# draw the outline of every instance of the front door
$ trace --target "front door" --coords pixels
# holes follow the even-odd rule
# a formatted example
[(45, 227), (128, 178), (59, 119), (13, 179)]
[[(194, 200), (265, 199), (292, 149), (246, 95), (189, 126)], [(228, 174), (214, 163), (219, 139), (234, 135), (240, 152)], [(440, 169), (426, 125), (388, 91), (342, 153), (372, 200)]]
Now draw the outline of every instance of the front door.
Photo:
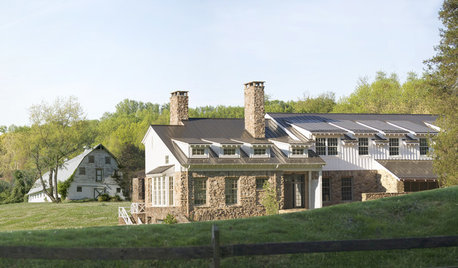
[(305, 208), (305, 178), (304, 174), (290, 174), (285, 176), (285, 209), (292, 208)]

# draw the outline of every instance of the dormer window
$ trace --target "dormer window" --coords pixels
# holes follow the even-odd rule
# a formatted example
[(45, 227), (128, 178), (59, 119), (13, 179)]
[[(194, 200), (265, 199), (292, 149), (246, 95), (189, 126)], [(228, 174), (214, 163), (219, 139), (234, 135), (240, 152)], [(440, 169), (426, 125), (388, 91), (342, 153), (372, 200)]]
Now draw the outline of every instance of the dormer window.
[(258, 144), (256, 145), (252, 145), (250, 156), (251, 157), (261, 158), (264, 157), (270, 157), (270, 146), (268, 145), (262, 144)]
[(308, 155), (308, 147), (303, 145), (292, 145), (290, 149), (290, 157), (307, 157)]
[(192, 155), (195, 156), (200, 155), (204, 155), (205, 153), (205, 149), (203, 148), (192, 148)]
[(266, 153), (266, 150), (268, 149), (265, 148), (254, 148), (254, 155), (258, 156), (263, 155), (267, 154)]
[(208, 157), (208, 146), (206, 145), (192, 145), (190, 150), (191, 154), (191, 157), (198, 158), (204, 158)]
[(223, 148), (223, 154), (226, 155), (236, 155), (236, 149), (234, 148)]

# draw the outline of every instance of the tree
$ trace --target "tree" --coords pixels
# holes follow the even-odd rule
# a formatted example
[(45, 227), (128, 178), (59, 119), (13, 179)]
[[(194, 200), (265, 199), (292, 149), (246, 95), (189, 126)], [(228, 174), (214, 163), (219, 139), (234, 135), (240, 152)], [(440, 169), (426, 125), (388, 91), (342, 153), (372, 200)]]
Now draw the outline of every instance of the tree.
[[(54, 202), (59, 202), (57, 186), (58, 169), (63, 166), (66, 159), (70, 158), (80, 151), (85, 146), (89, 146), (93, 141), (93, 136), (86, 120), (81, 106), (73, 96), (65, 100), (58, 98), (53, 104), (43, 103), (39, 105), (32, 106), (30, 109), (31, 133), (28, 142), (30, 155), (33, 160), (36, 171), (36, 176), (40, 181), (46, 195)], [(48, 185), (45, 184), (43, 177), (45, 171), (49, 171), (48, 181)]]
[(144, 150), (140, 150), (138, 147), (133, 144), (122, 144), (121, 151), (118, 160), (120, 164), (120, 168), (122, 176), (117, 179), (118, 184), (123, 188), (126, 198), (127, 194), (131, 192), (132, 179), (140, 174), (143, 175), (145, 174), (144, 171), (145, 155)]
[(34, 181), (33, 171), (17, 170), (13, 172), (13, 178), (12, 188), (9, 197), (3, 202), (6, 203), (14, 203), (23, 202), (25, 196), (32, 186)]
[(427, 81), (430, 87), (431, 94), (435, 101), (432, 108), (435, 112), (439, 114), (438, 124), (441, 130), (437, 136), (433, 138), (434, 160), (434, 167), (439, 176), (439, 181), (442, 186), (454, 185), (458, 184), (458, 94), (458, 26), (458, 1), (454, 0), (445, 0), (439, 13), (439, 17), (443, 24), (444, 28), (440, 30), (441, 39), (439, 44), (435, 49), (437, 54), (431, 59), (425, 62), (427, 65)]

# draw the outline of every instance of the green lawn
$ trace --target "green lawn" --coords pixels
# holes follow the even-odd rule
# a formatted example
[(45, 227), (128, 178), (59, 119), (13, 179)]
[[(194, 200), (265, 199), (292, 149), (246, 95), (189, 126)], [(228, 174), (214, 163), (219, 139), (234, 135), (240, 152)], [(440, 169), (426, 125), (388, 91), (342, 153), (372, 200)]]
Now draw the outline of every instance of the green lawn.
[(119, 206), (130, 206), (129, 202), (88, 202), (80, 203), (72, 202), (59, 204), (49, 203), (23, 203), (0, 205), (0, 232), (4, 231), (23, 230), (54, 229), (69, 228), (76, 228), (100, 226), (112, 226), (118, 224), (117, 211)]
[[(446, 188), (373, 201), (338, 205), (310, 211), (287, 214), (216, 222), (220, 229), (221, 244), (303, 241), (412, 237), (439, 235), (458, 235), (458, 187)], [(211, 222), (171, 225), (113, 226), (72, 229), (0, 232), (0, 245), (24, 245), (50, 247), (160, 247), (206, 245), (210, 243)], [(413, 267), (446, 266), (458, 265), (458, 250), (455, 248), (356, 252), (303, 254), (271, 256), (242, 257), (223, 259), (222, 267), (305, 267)], [(0, 266), (33, 267), (49, 266), (58, 267), (123, 267), (127, 265), (135, 267), (161, 267), (165, 266), (198, 267), (208, 267), (208, 260), (179, 261), (72, 261), (15, 260), (1, 259)], [(97, 203), (83, 203), (81, 204), (64, 204), (55, 206), (87, 205), (92, 212), (87, 215), (97, 215), (97, 208), (107, 208)], [(114, 203), (113, 212), (116, 218), (116, 208), (120, 203)], [(68, 222), (66, 227), (77, 227)], [(3, 211), (0, 205), (0, 214), (3, 219)], [(105, 203), (108, 207), (113, 203)], [(67, 221), (71, 216), (65, 216)]]

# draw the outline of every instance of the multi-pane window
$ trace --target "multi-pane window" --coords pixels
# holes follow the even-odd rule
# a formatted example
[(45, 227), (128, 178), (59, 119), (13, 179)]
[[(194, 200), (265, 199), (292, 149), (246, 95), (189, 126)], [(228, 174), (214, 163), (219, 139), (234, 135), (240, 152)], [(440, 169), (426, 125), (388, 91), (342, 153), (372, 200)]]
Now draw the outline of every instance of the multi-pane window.
[(109, 157), (105, 157), (105, 164), (111, 164), (111, 157), (107, 156)]
[[(163, 176), (161, 177), (153, 177), (152, 180), (152, 205), (155, 206), (169, 206), (173, 205), (173, 190), (172, 188), (172, 192), (170, 192), (170, 182), (171, 180), (173, 185), (173, 177), (169, 177)], [(172, 202), (170, 202), (170, 195), (172, 195)]]
[(397, 138), (390, 138), (389, 141), (389, 155), (391, 156), (395, 155), (399, 155), (399, 139)]
[(267, 152), (266, 148), (254, 148), (254, 155), (266, 155), (266, 150)]
[(304, 149), (302, 148), (293, 148), (292, 150), (292, 154), (295, 155), (304, 155)]
[(223, 148), (223, 154), (226, 155), (236, 155), (236, 149), (234, 148)]
[(343, 201), (348, 200), (352, 200), (352, 178), (350, 177), (346, 178), (342, 178), (341, 192), (342, 198)]
[(79, 175), (85, 175), (86, 173), (85, 167), (80, 167), (79, 170)]
[(82, 187), (81, 186), (77, 186), (76, 192), (77, 191), (78, 192), (82, 192)]
[(169, 190), (168, 197), (169, 195), (169, 200), (168, 204), (171, 206), (174, 205), (174, 186), (173, 177), (169, 177), (169, 181), (168, 179), (169, 185)]
[(88, 162), (90, 163), (94, 163), (95, 162), (93, 154), (92, 156), (91, 154), (88, 158)]
[(194, 204), (197, 205), (205, 205), (206, 203), (206, 193), (207, 191), (206, 186), (207, 182), (207, 178), (193, 178), (193, 186), (194, 200)]
[(96, 181), (102, 181), (103, 175), (103, 169), (96, 169)]
[(428, 142), (426, 138), (420, 138), (420, 142), (419, 146), (420, 151), (420, 155), (427, 155), (427, 154), (429, 150)]
[(116, 193), (121, 193), (121, 188), (117, 187), (119, 188), (116, 188)]
[(330, 179), (328, 178), (323, 178), (322, 181), (322, 201), (330, 201)]
[(316, 153), (319, 155), (326, 155), (326, 138), (317, 138), (316, 141)]
[(225, 190), (226, 204), (229, 205), (233, 204), (237, 204), (238, 201), (237, 196), (238, 189), (237, 187), (238, 182), (238, 178), (226, 178), (225, 181)]
[(368, 138), (359, 138), (358, 141), (358, 149), (359, 155), (368, 155)]
[(318, 155), (337, 155), (338, 153), (338, 139), (336, 138), (317, 138), (316, 141), (316, 151)]
[(327, 140), (328, 144), (327, 143), (328, 147), (328, 155), (337, 155), (337, 138), (328, 138)]
[(205, 149), (203, 148), (192, 148), (192, 155), (195, 156), (200, 155), (204, 155), (205, 153)]
[(264, 185), (268, 180), (268, 178), (264, 177), (262, 178), (256, 178), (256, 189), (258, 190), (262, 190)]
[(168, 164), (169, 162), (169, 157), (167, 154), (165, 157), (165, 164)]

